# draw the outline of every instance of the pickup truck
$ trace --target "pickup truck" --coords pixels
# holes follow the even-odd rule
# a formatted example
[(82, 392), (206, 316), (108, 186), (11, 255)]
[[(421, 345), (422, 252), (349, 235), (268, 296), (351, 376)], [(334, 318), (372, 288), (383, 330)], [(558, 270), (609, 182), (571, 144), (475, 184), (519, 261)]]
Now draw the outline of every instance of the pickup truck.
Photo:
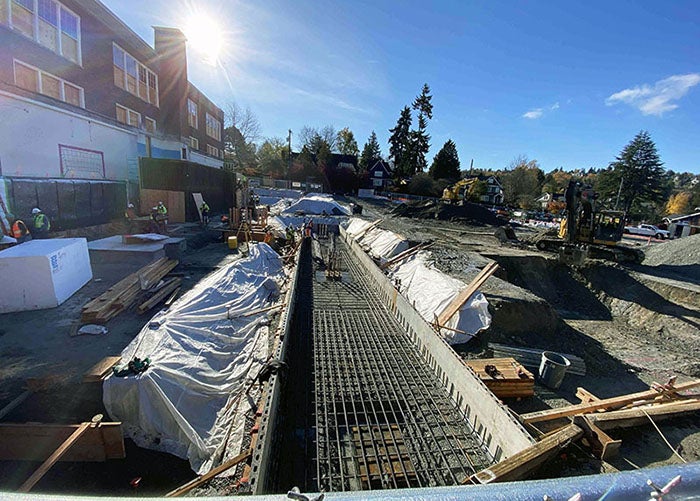
[(657, 239), (666, 239), (670, 238), (670, 231), (660, 229), (653, 225), (645, 224), (641, 224), (637, 226), (624, 226), (624, 232), (629, 234), (633, 234), (653, 237)]

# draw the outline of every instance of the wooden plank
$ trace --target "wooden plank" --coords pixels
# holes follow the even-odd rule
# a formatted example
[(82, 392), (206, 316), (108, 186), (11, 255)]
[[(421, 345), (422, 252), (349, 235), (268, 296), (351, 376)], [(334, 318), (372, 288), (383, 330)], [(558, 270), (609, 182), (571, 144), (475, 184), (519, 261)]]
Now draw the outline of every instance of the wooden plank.
[(181, 278), (173, 278), (150, 298), (146, 301), (141, 304), (138, 308), (138, 313), (142, 314), (149, 310), (158, 304), (166, 298), (176, 289), (180, 287), (181, 283)]
[(51, 455), (20, 487), (17, 491), (25, 493), (30, 491), (59, 459), (74, 445), (93, 423), (89, 422), (83, 422)]
[(4, 418), (7, 415), (11, 412), (28, 398), (33, 392), (29, 390), (26, 390), (6, 405), (0, 410), (0, 419)]
[(535, 412), (524, 414), (519, 417), (527, 423), (533, 423), (552, 420), (580, 414), (586, 414), (601, 409), (616, 409), (635, 402), (640, 401), (652, 400), (665, 395), (672, 391), (677, 392), (700, 386), (700, 380), (694, 380), (689, 382), (684, 383), (673, 386), (668, 385), (668, 388), (662, 391), (654, 390), (649, 390), (596, 401), (587, 403)]
[(609, 436), (592, 421), (588, 416), (582, 415), (574, 416), (574, 423), (582, 429), (589, 444), (595, 455), (600, 459), (606, 461), (617, 454), (623, 441), (613, 439)]
[(83, 383), (92, 382), (98, 382), (103, 380), (109, 373), (114, 366), (121, 360), (121, 356), (112, 356), (104, 358), (85, 373), (83, 377)]
[(603, 430), (632, 427), (641, 425), (650, 424), (649, 416), (656, 422), (686, 414), (693, 413), (700, 411), (700, 400), (678, 400), (671, 402), (633, 408), (586, 415), (589, 420), (599, 428)]
[(487, 266), (483, 268), (470, 284), (453, 299), (438, 317), (437, 321), (438, 325), (443, 325), (452, 318), (453, 315), (459, 311), (459, 310), (483, 284), (498, 268), (498, 264), (494, 262), (490, 262)]
[(584, 388), (580, 387), (577, 387), (576, 396), (578, 398), (581, 400), (581, 403), (586, 403), (598, 401), (601, 399), (599, 398)]
[(421, 250), (425, 250), (434, 244), (434, 242), (423, 242), (402, 252), (383, 263), (378, 267), (381, 269), (385, 269), (399, 261), (400, 261), (409, 257)]
[(164, 304), (164, 305), (169, 307), (174, 301), (181, 289), (181, 287), (178, 287), (178, 288), (174, 290), (172, 294), (166, 300)]
[(171, 491), (164, 496), (167, 497), (178, 497), (203, 484), (217, 475), (237, 465), (243, 461), (248, 459), (251, 455), (251, 451), (246, 451), (217, 467), (205, 474)]
[(545, 462), (556, 454), (560, 450), (584, 435), (583, 429), (574, 424), (570, 424), (552, 434), (545, 437), (540, 441), (498, 463), (467, 478), (463, 483), (485, 484), (499, 482), (519, 480), (525, 478), (532, 473)]
[[(41, 423), (24, 423), (20, 424), (0, 423), (0, 460), (37, 461), (45, 461), (80, 425), (45, 424)], [(96, 428), (91, 428), (61, 457), (59, 461), (70, 461), (101, 462), (107, 459), (118, 459), (126, 457), (120, 421), (110, 423), (102, 423)]]

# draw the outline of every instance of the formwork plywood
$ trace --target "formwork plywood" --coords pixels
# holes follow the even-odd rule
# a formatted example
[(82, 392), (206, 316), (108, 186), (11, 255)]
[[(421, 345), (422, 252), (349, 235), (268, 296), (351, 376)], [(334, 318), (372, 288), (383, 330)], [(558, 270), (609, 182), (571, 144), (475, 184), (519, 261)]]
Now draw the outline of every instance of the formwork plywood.
[(161, 200), (168, 210), (168, 223), (181, 223), (185, 222), (185, 193), (180, 191), (155, 190), (151, 189), (140, 189), (140, 200), (141, 212), (145, 214), (149, 214), (151, 208), (157, 206)]

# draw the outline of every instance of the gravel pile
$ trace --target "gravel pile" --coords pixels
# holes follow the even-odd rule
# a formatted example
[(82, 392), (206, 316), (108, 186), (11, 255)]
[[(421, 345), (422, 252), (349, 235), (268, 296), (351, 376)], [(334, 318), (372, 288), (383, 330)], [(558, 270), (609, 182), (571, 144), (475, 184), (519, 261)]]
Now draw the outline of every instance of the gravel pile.
[(496, 215), (483, 206), (477, 204), (467, 203), (463, 205), (457, 205), (447, 204), (432, 200), (428, 200), (406, 204), (400, 204), (391, 211), (392, 214), (405, 217), (425, 219), (434, 219), (467, 222), (476, 225), (500, 225), (505, 224)]
[(643, 264), (652, 266), (667, 265), (695, 265), (700, 263), (700, 234), (690, 236), (673, 240), (660, 244), (655, 245), (645, 250), (645, 259)]

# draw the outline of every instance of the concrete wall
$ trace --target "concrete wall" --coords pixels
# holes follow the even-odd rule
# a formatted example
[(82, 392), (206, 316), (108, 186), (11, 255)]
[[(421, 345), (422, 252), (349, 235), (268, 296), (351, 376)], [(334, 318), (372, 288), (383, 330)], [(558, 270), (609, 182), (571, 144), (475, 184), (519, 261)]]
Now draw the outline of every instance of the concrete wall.
[[(0, 174), (4, 176), (17, 176), (37, 178), (100, 179), (125, 181), (128, 177), (128, 160), (137, 158), (137, 134), (122, 128), (82, 116), (61, 108), (0, 92), (0, 110), (2, 117), (0, 121)], [(63, 163), (58, 145), (64, 145)], [(65, 153), (69, 147), (71, 152)]]
[(355, 241), (348, 238), (342, 226), (340, 233), (376, 284), (380, 295), (414, 342), (424, 359), (439, 377), (454, 402), (488, 449), (496, 461), (506, 458), (532, 445), (535, 441), (512, 415), (506, 406), (501, 403), (477, 376), (395, 288), (390, 281)]

